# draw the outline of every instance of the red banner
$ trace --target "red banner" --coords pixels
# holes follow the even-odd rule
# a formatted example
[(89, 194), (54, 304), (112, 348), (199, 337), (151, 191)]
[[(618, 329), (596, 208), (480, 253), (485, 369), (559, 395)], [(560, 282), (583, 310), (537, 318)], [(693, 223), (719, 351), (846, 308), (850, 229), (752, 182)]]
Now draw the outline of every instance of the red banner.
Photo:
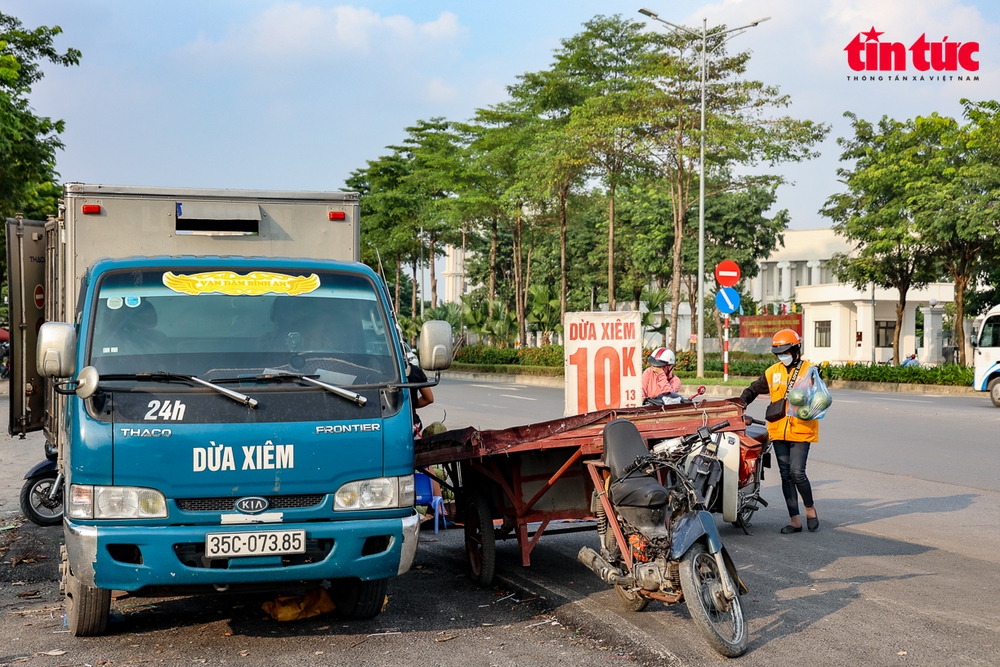
[(780, 330), (791, 329), (802, 336), (802, 314), (787, 314), (784, 315), (741, 316), (740, 321), (740, 338), (756, 338), (771, 337)]

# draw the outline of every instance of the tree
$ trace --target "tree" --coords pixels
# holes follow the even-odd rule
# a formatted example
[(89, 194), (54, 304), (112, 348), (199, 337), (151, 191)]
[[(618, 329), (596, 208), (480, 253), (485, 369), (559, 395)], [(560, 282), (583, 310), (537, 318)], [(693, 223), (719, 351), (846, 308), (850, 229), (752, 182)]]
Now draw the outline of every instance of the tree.
[(608, 196), (607, 282), (609, 311), (616, 309), (615, 274), (615, 254), (616, 192), (638, 165), (636, 151), (641, 145), (641, 134), (644, 120), (640, 112), (643, 100), (649, 93), (647, 82), (639, 75), (653, 60), (655, 46), (642, 24), (616, 16), (610, 17), (598, 16), (584, 24), (585, 31), (564, 41), (556, 56), (555, 71), (566, 76), (584, 92), (583, 100), (572, 109), (566, 129), (567, 138), (579, 149), (579, 163), (589, 166), (604, 182)]
[[(417, 237), (420, 210), (418, 198), (405, 181), (413, 168), (412, 161), (398, 151), (369, 162), (366, 168), (355, 170), (346, 181), (346, 186), (360, 193), (362, 240), (361, 256), (363, 261), (379, 271), (379, 260), (392, 260), (394, 272), (394, 304), (399, 312), (402, 306), (404, 279), (402, 268), (409, 263), (415, 262), (419, 252)], [(414, 269), (414, 277), (412, 282), (410, 316), (416, 315), (416, 278)]]
[(418, 121), (414, 126), (406, 128), (408, 135), (400, 147), (392, 147), (411, 163), (411, 170), (401, 178), (416, 203), (418, 210), (419, 227), (426, 239), (431, 280), (430, 301), (432, 308), (437, 308), (437, 285), (435, 258), (444, 252), (442, 245), (455, 240), (456, 232), (454, 204), (454, 195), (462, 179), (461, 172), (463, 168), (458, 140), (451, 123), (439, 117), (426, 121)]
[[(65, 128), (63, 121), (35, 115), (28, 102), (32, 85), (44, 77), (40, 64), (43, 59), (62, 66), (77, 65), (81, 56), (80, 51), (71, 48), (60, 54), (53, 44), (54, 38), (62, 32), (61, 28), (41, 26), (33, 30), (25, 29), (18, 18), (0, 12), (0, 219), (33, 207), (46, 200), (40, 197), (55, 179), (55, 153), (64, 146), (59, 136)], [(39, 214), (56, 212), (47, 209), (33, 212)], [(0, 229), (0, 239), (6, 232)], [(0, 261), (5, 266), (5, 255)]]
[(553, 295), (549, 288), (544, 285), (538, 284), (532, 286), (529, 290), (529, 307), (527, 315), (527, 321), (535, 326), (536, 330), (543, 334), (544, 343), (548, 345), (551, 332), (561, 331), (562, 322), (559, 310), (560, 304), (559, 298)]
[(1000, 107), (995, 101), (977, 104), (965, 101), (965, 115), (971, 122), (963, 126), (952, 119), (933, 115), (914, 119), (915, 130), (925, 146), (920, 158), (912, 163), (907, 182), (917, 230), (954, 282), (956, 312), (954, 329), (959, 364), (966, 364), (964, 319), (966, 315), (965, 297), (973, 282), (1000, 254), (998, 238), (1000, 234), (1000, 172), (996, 142), (1000, 135), (998, 131)]
[(898, 290), (893, 347), (893, 364), (898, 365), (900, 361), (899, 343), (908, 291), (922, 287), (936, 278), (934, 250), (917, 228), (907, 180), (934, 149), (935, 140), (926, 132), (919, 132), (914, 121), (900, 122), (884, 116), (876, 127), (849, 112), (844, 115), (852, 120), (854, 138), (838, 138), (838, 144), (843, 147), (842, 161), (854, 160), (854, 169), (838, 168), (838, 174), (847, 186), (847, 192), (831, 196), (820, 213), (833, 219), (835, 230), (855, 246), (851, 254), (834, 255), (833, 268), (838, 277), (861, 290), (872, 284)]
[[(748, 169), (761, 163), (774, 164), (787, 161), (800, 161), (816, 156), (813, 146), (826, 136), (829, 127), (807, 120), (797, 120), (787, 116), (770, 117), (768, 111), (788, 107), (791, 98), (780, 93), (778, 87), (743, 78), (751, 55), (746, 51), (730, 56), (725, 51), (725, 25), (708, 32), (706, 60), (706, 130), (705, 145), (706, 199), (721, 192), (739, 190), (754, 186), (775, 187), (784, 181), (778, 176), (753, 174)], [(685, 30), (656, 36), (661, 51), (654, 68), (643, 74), (655, 83), (656, 93), (648, 97), (643, 114), (646, 119), (644, 155), (648, 164), (668, 186), (672, 205), (673, 237), (671, 321), (677, 321), (682, 277), (684, 273), (683, 250), (687, 217), (698, 200), (698, 165), (700, 146), (701, 40)], [(677, 346), (675, 326), (671, 332), (670, 347)], [(741, 176), (734, 173), (734, 167), (740, 167)]]
[(495, 318), (494, 305), (498, 302), (496, 278), (499, 274), (500, 259), (498, 253), (501, 224), (509, 225), (511, 245), (510, 264), (515, 323), (518, 331), (517, 338), (523, 345), (526, 341), (527, 281), (525, 261), (525, 242), (531, 240), (527, 229), (533, 219), (525, 214), (525, 205), (535, 194), (521, 177), (523, 165), (537, 133), (539, 121), (536, 115), (519, 100), (515, 100), (477, 111), (473, 123), (463, 127), (469, 139), (469, 148), (472, 162), (470, 167), (478, 196), (477, 204), (487, 215), (490, 225), (490, 315)]
[(559, 228), (560, 269), (559, 280), (560, 323), (564, 318), (567, 308), (568, 275), (567, 260), (568, 201), (572, 188), (580, 182), (585, 172), (586, 160), (579, 145), (573, 141), (567, 128), (573, 109), (584, 99), (585, 91), (571, 76), (559, 71), (543, 71), (522, 76), (519, 84), (508, 89), (515, 103), (519, 103), (525, 114), (531, 114), (538, 120), (535, 141), (527, 153), (521, 179), (528, 189), (533, 190), (543, 199), (552, 196), (556, 197)]

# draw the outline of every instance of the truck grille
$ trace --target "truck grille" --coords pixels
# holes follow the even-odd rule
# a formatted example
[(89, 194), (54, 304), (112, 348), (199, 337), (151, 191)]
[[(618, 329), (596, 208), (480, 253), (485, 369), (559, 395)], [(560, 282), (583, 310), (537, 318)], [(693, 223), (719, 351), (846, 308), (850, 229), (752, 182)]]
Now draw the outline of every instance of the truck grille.
[[(209, 498), (177, 499), (176, 504), (180, 510), (194, 512), (217, 511), (232, 511), (236, 501), (240, 498), (234, 497), (222, 497), (220, 498)], [(269, 504), (269, 509), (282, 509), (314, 507), (323, 503), (325, 497), (323, 494), (312, 494), (308, 495), (288, 495), (267, 497)]]

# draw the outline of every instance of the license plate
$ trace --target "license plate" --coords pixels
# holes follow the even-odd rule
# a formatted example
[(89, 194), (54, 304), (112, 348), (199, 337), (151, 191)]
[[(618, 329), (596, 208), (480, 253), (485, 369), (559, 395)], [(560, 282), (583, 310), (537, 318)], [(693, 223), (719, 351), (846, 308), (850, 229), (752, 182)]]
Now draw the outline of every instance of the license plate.
[(224, 558), (248, 556), (297, 554), (305, 552), (306, 530), (288, 530), (284, 531), (253, 531), (207, 534), (205, 552), (207, 558)]

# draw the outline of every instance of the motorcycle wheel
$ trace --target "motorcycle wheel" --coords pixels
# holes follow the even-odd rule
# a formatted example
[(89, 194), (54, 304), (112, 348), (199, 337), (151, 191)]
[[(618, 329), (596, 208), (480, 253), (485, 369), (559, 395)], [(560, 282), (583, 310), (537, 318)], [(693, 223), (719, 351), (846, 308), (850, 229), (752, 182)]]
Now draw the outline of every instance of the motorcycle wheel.
[(719, 571), (715, 557), (707, 552), (702, 544), (694, 544), (680, 561), (680, 579), (686, 605), (696, 625), (713, 649), (725, 657), (738, 657), (747, 650), (748, 634), (744, 615), (738, 594), (731, 600), (725, 600), (720, 577), (727, 575)]
[(49, 495), (56, 478), (56, 473), (32, 477), (26, 481), (20, 492), (20, 506), (26, 518), (39, 526), (53, 526), (62, 523), (63, 515), (63, 492), (61, 488), (54, 499), (50, 499)]
[(494, 578), (496, 560), (495, 535), (491, 510), (488, 502), (483, 495), (475, 492), (470, 499), (466, 512), (466, 518), (464, 527), (466, 551), (471, 573), (471, 580), (476, 584), (482, 587), (490, 586)]
[(630, 591), (620, 586), (615, 585), (614, 590), (625, 609), (632, 612), (639, 612), (645, 609), (649, 603), (649, 599), (635, 592)]

